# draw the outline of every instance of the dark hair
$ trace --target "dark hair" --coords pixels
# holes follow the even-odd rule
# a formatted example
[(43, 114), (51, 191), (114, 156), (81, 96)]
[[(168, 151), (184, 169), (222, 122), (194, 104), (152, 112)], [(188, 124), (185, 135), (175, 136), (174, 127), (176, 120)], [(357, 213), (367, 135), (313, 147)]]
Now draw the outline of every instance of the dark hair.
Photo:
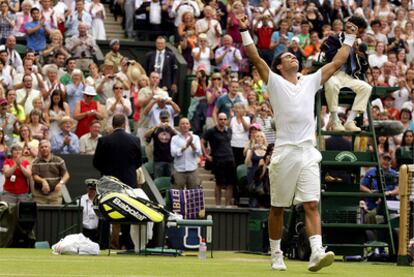
[(413, 146), (414, 140), (413, 143), (411, 145), (407, 145), (405, 141), (407, 133), (411, 133), (414, 137), (414, 131), (412, 130), (406, 130), (403, 134), (402, 140), (401, 143), (400, 147), (401, 146)]
[(96, 119), (92, 121), (89, 126), (90, 127), (97, 123), (101, 125), (101, 122), (98, 120)]
[(54, 89), (50, 96), (50, 105), (49, 110), (53, 110), (53, 106), (55, 105), (53, 101), (53, 97), (56, 95), (59, 95), (60, 97), (60, 99), (57, 105), (63, 112), (64, 110), (64, 105), (63, 92), (61, 90), (57, 89)]
[(117, 128), (124, 127), (125, 125), (125, 115), (121, 114), (115, 114), (113, 117), (112, 122), (112, 126), (114, 129)]
[[(383, 137), (387, 138), (386, 139), (384, 143), (383, 150), (385, 152), (389, 152), (390, 148), (389, 143), (389, 137), (387, 136), (382, 136)], [(381, 136), (378, 136), (377, 139), (377, 144), (379, 144), (379, 139)]]
[(30, 14), (31, 16), (33, 12), (36, 11), (40, 12), (40, 10), (36, 7), (34, 7), (30, 9)]
[(5, 62), (4, 61), (0, 59), (0, 63), (4, 66), (5, 66)]
[(351, 16), (348, 20), (348, 22), (350, 22), (357, 26), (360, 29), (366, 29), (367, 27), (367, 22), (362, 17), (355, 15)]
[(282, 55), (286, 53), (288, 51), (283, 51), (283, 52), (276, 56), (272, 62), (271, 66), (271, 70), (277, 74), (281, 75), (281, 73), (279, 69), (277, 69), (277, 66), (282, 63)]
[(68, 65), (70, 61), (76, 61), (76, 58), (71, 57), (66, 60), (66, 65), (65, 63), (66, 67)]
[(371, 27), (375, 25), (381, 25), (381, 21), (378, 19), (373, 19), (375, 20), (371, 21), (370, 26), (371, 24)]
[(409, 115), (409, 120), (412, 120), (412, 112), (407, 108), (402, 108), (400, 111), (400, 115), (404, 112), (408, 113)]

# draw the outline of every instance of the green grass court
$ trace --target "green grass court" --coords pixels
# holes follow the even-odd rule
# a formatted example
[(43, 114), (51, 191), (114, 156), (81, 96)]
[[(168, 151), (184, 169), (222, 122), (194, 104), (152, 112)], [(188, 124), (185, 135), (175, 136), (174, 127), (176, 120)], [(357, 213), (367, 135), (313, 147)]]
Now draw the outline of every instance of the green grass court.
[(331, 266), (317, 273), (307, 272), (307, 262), (285, 260), (289, 270), (285, 272), (275, 272), (270, 269), (269, 257), (265, 256), (230, 252), (223, 252), (215, 251), (213, 259), (208, 258), (204, 261), (200, 261), (197, 256), (168, 257), (148, 256), (113, 255), (107, 256), (104, 250), (100, 256), (65, 256), (53, 255), (49, 249), (0, 249), (0, 276), (46, 276), (66, 277), (95, 276), (125, 276), (129, 277), (136, 276), (211, 276), (215, 277), (226, 276), (251, 276), (255, 277), (262, 276), (314, 276), (363, 277), (381, 277), (386, 276), (399, 277), (414, 277), (414, 267), (400, 267), (390, 263), (375, 264), (367, 262), (349, 263), (338, 261)]

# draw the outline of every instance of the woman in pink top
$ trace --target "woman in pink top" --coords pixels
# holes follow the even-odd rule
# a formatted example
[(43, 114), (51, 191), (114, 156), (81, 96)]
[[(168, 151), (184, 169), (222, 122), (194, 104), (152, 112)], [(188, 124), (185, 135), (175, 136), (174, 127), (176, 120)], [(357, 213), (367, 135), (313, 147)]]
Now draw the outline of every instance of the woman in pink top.
[(17, 37), (22, 37), (26, 35), (25, 30), (25, 24), (28, 22), (32, 21), (31, 15), (30, 14), (30, 10), (32, 6), (30, 2), (31, 1), (25, 0), (22, 4), (22, 11), (16, 13), (16, 24), (14, 28), (14, 35)]

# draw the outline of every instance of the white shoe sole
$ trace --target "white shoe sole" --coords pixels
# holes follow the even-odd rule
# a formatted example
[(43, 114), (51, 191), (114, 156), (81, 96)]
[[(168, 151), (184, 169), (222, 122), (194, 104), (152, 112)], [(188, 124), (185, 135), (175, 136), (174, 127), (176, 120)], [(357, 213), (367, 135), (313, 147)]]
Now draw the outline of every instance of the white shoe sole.
[(327, 252), (325, 257), (319, 261), (320, 262), (313, 266), (311, 266), (307, 269), (312, 272), (316, 272), (320, 270), (324, 267), (330, 266), (334, 261), (335, 255), (332, 251), (328, 252)]
[(279, 271), (285, 271), (288, 269), (285, 267), (274, 268), (272, 265), (272, 270)]

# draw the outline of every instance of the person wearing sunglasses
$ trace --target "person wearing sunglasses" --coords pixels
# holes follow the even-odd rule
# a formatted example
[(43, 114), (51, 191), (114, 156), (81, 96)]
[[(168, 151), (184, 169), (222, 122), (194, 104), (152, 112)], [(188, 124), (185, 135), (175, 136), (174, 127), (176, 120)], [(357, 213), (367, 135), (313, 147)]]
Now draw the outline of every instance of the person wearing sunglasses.
[(108, 114), (107, 126), (107, 130), (110, 131), (112, 130), (112, 119), (115, 114), (121, 114), (125, 116), (126, 122), (125, 131), (130, 134), (130, 130), (129, 123), (127, 118), (132, 112), (131, 103), (129, 99), (123, 97), (123, 84), (120, 82), (116, 82), (113, 87), (114, 96), (107, 99), (106, 104), (106, 110)]

